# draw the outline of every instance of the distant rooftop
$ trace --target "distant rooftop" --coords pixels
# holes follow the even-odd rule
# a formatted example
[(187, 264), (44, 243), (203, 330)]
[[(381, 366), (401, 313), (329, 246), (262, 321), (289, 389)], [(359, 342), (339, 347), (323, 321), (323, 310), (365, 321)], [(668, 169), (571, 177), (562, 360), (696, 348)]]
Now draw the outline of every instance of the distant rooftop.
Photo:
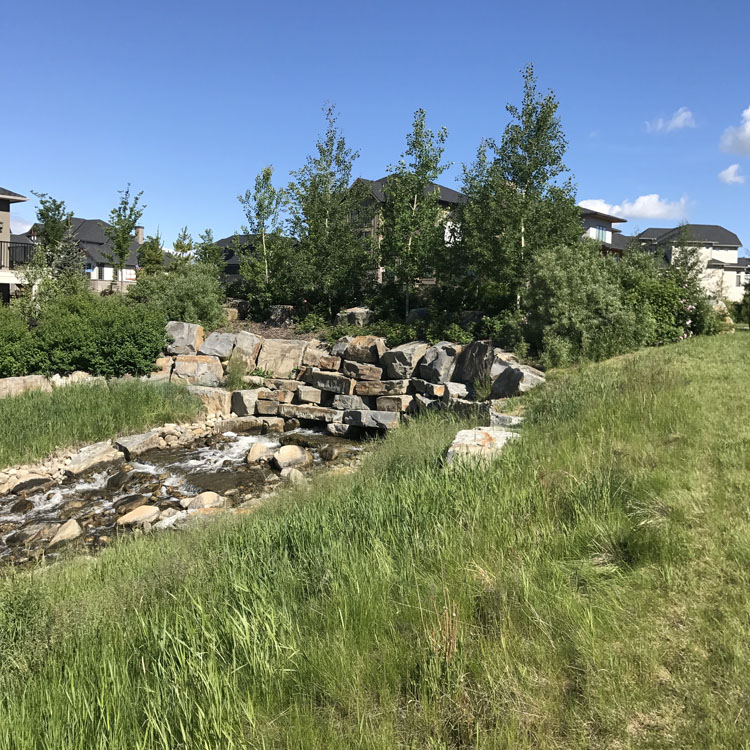
[(742, 244), (740, 240), (736, 234), (719, 225), (688, 224), (673, 228), (648, 228), (639, 234), (637, 238), (661, 244), (671, 241), (676, 241), (681, 231), (685, 232), (689, 241), (704, 244), (739, 248)]
[[(438, 189), (439, 195), (439, 201), (443, 203), (456, 204), (466, 203), (466, 196), (458, 191), (436, 183), (430, 183), (429, 187), (425, 192), (431, 193)], [(373, 198), (380, 203), (384, 203), (386, 199), (385, 192), (385, 187), (389, 176), (386, 176), (377, 180), (371, 180), (364, 178), (357, 178), (370, 187)]]
[(8, 200), (10, 203), (27, 201), (29, 199), (27, 197), (10, 190), (0, 187), (0, 199)]

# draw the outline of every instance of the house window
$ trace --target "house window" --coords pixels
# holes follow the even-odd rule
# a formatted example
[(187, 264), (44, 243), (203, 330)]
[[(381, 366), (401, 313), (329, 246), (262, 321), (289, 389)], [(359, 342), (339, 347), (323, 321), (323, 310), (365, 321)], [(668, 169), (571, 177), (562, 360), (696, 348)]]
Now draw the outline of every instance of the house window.
[(736, 286), (739, 287), (743, 286), (742, 277), (742, 272), (737, 272), (736, 275)]
[(104, 280), (104, 265), (100, 263), (97, 268), (97, 279), (100, 280)]
[(607, 233), (608, 231), (606, 227), (598, 226), (594, 227), (595, 231), (595, 238), (599, 241), (606, 242), (607, 238)]

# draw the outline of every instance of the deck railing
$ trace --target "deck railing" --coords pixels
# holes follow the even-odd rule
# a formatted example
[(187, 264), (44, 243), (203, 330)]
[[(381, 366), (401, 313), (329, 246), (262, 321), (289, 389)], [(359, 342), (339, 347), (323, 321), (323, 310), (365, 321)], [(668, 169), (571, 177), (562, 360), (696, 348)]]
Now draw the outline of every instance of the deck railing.
[(34, 246), (30, 244), (4, 241), (0, 241), (0, 269), (13, 269), (28, 264), (32, 258)]

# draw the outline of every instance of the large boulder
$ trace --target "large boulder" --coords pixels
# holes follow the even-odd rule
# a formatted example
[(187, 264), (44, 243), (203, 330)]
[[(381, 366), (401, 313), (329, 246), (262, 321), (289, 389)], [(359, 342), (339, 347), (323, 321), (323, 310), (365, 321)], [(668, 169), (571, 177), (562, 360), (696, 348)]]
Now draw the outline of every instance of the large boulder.
[(273, 454), (272, 450), (266, 443), (257, 442), (252, 444), (246, 458), (246, 462), (249, 464), (264, 462), (270, 460)]
[(342, 373), (348, 377), (358, 380), (365, 380), (374, 381), (382, 379), (383, 369), (372, 364), (367, 364), (345, 360), (342, 364)]
[(442, 341), (427, 349), (417, 368), (420, 378), (433, 383), (445, 383), (450, 381), (453, 375), (456, 364), (456, 360), (461, 351), (461, 346), (446, 341)]
[(118, 518), (116, 522), (117, 526), (135, 526), (146, 523), (152, 523), (158, 520), (160, 515), (160, 511), (158, 507), (149, 505), (141, 505), (141, 506)]
[(378, 364), (381, 355), (387, 350), (384, 338), (368, 335), (355, 337), (349, 341), (346, 350), (345, 359), (356, 362), (368, 364)]
[(229, 432), (239, 434), (257, 434), (261, 432), (262, 426), (262, 420), (252, 415), (246, 415), (227, 418), (219, 421), (215, 423), (214, 428), (217, 432)]
[(293, 326), (294, 308), (292, 305), (272, 305), (269, 310), (269, 318), (267, 322), (267, 325), (275, 327), (289, 327)]
[(410, 386), (410, 380), (365, 381), (357, 382), (354, 388), (355, 395), (366, 396), (404, 395), (408, 393)]
[(296, 392), (298, 400), (300, 403), (320, 404), (322, 399), (322, 391), (318, 388), (308, 385), (300, 385)]
[(419, 362), (428, 350), (429, 346), (426, 342), (414, 341), (396, 347), (385, 352), (380, 359), (380, 363), (384, 370), (387, 379), (406, 379), (411, 378), (414, 374)]
[(336, 409), (308, 404), (281, 404), (277, 406), (279, 416), (288, 419), (293, 419), (326, 422), (340, 422), (342, 418), (342, 412)]
[(333, 346), (331, 351), (331, 355), (341, 358), (345, 357), (349, 344), (353, 341), (355, 337), (351, 336), (345, 336), (340, 338), (339, 338)]
[(168, 336), (173, 339), (172, 343), (168, 344), (167, 349), (167, 353), (174, 355), (189, 354), (197, 354), (204, 340), (204, 330), (202, 326), (194, 324), (177, 321), (169, 321), (166, 327)]
[(256, 368), (257, 359), (265, 339), (252, 333), (245, 331), (241, 331), (235, 336), (234, 348), (231, 355), (230, 360), (237, 358), (241, 360), (245, 366), (246, 370), (250, 372)]
[(229, 360), (235, 345), (236, 335), (229, 333), (213, 332), (208, 336), (199, 349), (199, 354), (216, 357), (223, 361)]
[(65, 468), (66, 473), (70, 476), (78, 476), (87, 472), (98, 466), (114, 462), (123, 458), (122, 453), (108, 441), (103, 441), (84, 447), (71, 457), (70, 463)]
[(351, 378), (343, 374), (318, 370), (316, 367), (305, 371), (303, 378), (304, 382), (313, 387), (321, 390), (339, 394), (352, 394), (356, 382)]
[(400, 415), (394, 411), (364, 410), (352, 410), (344, 412), (343, 423), (347, 425), (383, 430), (387, 430), (395, 428), (399, 425)]
[(272, 456), (271, 462), (277, 469), (282, 470), (286, 468), (293, 468), (310, 465), (313, 461), (312, 455), (306, 449), (296, 445), (284, 445), (277, 451)]
[(231, 411), (238, 417), (254, 416), (256, 404), (258, 400), (258, 389), (251, 390), (246, 390), (234, 391), (231, 395)]
[(146, 433), (126, 436), (116, 439), (115, 446), (124, 453), (127, 459), (131, 460), (150, 450), (157, 448), (159, 446), (161, 434), (159, 430), (153, 430)]
[(489, 460), (498, 456), (508, 441), (518, 438), (518, 434), (501, 427), (480, 427), (459, 431), (449, 449), (446, 460), (449, 465), (458, 459), (475, 461), (480, 460)]
[(232, 394), (227, 390), (202, 386), (188, 386), (187, 389), (190, 393), (199, 398), (203, 404), (207, 412), (215, 414), (224, 414), (229, 415), (231, 408), (231, 402)]
[(369, 308), (363, 307), (353, 307), (341, 311), (337, 314), (335, 322), (337, 326), (342, 325), (348, 325), (363, 326), (369, 323), (372, 317), (372, 312)]
[(76, 520), (71, 518), (63, 524), (57, 531), (49, 544), (49, 548), (54, 548), (66, 542), (71, 541), (79, 537), (83, 532), (83, 531), (80, 525)]
[(490, 340), (484, 341), (475, 341), (463, 348), (456, 361), (456, 365), (451, 380), (469, 385), (471, 385), (477, 380), (485, 376), (489, 376), (494, 357), (494, 348)]
[(150, 374), (142, 377), (141, 380), (154, 383), (159, 382), (167, 382), (170, 380), (174, 364), (174, 358), (170, 356), (156, 358), (154, 369)]
[(52, 386), (48, 380), (42, 375), (27, 375), (29, 376), (13, 377), (0, 379), (0, 398), (20, 395), (28, 391), (33, 390), (52, 391)]
[(180, 355), (175, 358), (174, 369), (172, 375), (172, 382), (183, 383), (188, 385), (217, 386), (223, 381), (224, 373), (220, 360), (215, 356), (192, 355)]
[(258, 355), (257, 364), (258, 369), (271, 373), (274, 378), (290, 378), (301, 367), (305, 349), (307, 345), (306, 341), (279, 339), (266, 339)]
[(335, 395), (332, 405), (334, 409), (341, 410), (367, 410), (369, 407), (360, 396), (354, 395)]
[(506, 398), (523, 394), (545, 382), (544, 373), (530, 366), (524, 365), (510, 365), (505, 367), (493, 383), (490, 397), (493, 399)]

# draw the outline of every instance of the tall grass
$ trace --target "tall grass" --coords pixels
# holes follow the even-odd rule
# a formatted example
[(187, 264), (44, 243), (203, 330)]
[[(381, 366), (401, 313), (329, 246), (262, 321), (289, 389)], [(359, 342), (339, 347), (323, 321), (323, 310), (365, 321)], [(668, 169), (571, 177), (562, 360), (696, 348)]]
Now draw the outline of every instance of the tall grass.
[(742, 747), (748, 740), (747, 666), (750, 650), (750, 520), (747, 510), (750, 426), (738, 404), (750, 362), (747, 338), (726, 336), (652, 350), (559, 376), (529, 397), (525, 435), (487, 468), (443, 467), (443, 454), (459, 424), (439, 415), (408, 425), (375, 449), (355, 476), (324, 476), (254, 513), (176, 534), (123, 542), (93, 560), (75, 560), (45, 569), (8, 573), (0, 586), (0, 747), (17, 749), (176, 748)]
[(46, 393), (37, 391), (0, 400), (0, 468), (17, 463), (28, 463), (43, 458), (60, 448), (94, 442), (169, 422), (183, 421), (192, 418), (201, 411), (200, 403), (182, 387), (165, 384), (148, 384), (138, 381), (117, 380), (105, 383), (96, 382), (73, 385)]

